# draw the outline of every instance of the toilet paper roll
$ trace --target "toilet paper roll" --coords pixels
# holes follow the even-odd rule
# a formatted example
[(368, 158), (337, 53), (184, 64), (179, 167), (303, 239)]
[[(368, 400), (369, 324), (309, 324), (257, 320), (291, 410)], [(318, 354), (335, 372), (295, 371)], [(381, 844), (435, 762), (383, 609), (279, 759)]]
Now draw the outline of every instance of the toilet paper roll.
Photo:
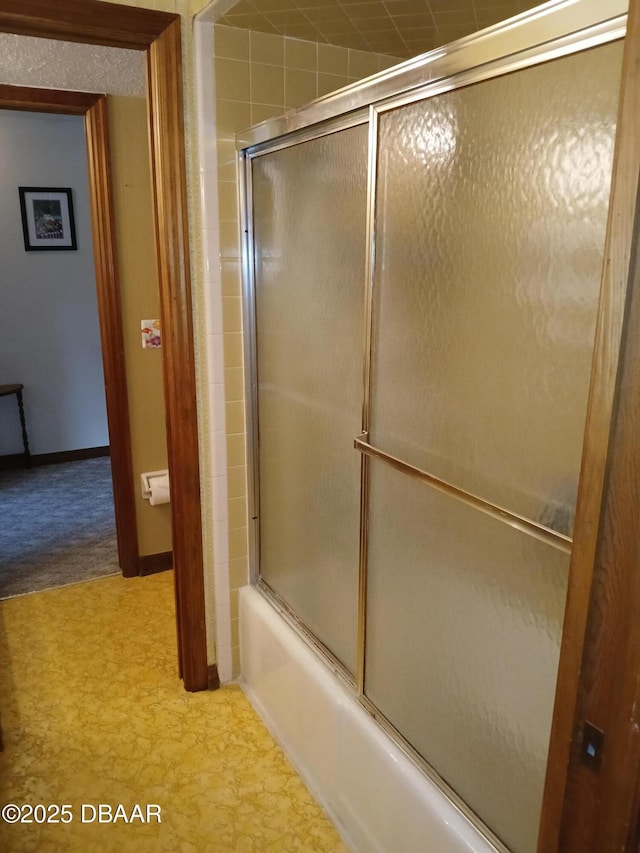
[(150, 491), (149, 500), (151, 506), (166, 504), (170, 502), (170, 493), (169, 478), (168, 473), (159, 477), (154, 477), (149, 479)]

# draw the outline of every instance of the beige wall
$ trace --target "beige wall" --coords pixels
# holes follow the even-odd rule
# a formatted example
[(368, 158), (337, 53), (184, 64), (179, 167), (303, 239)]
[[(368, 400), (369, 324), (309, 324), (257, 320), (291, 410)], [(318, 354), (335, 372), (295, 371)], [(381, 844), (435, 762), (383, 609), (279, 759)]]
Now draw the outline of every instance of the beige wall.
[(222, 285), (228, 479), (229, 559), (233, 673), (239, 673), (238, 590), (248, 581), (248, 550), (245, 412), (243, 373), (243, 342), (238, 201), (235, 134), (254, 124), (278, 115), (397, 63), (398, 59), (391, 57), (222, 26), (214, 25), (215, 78), (220, 238), (220, 257)]
[(141, 348), (140, 320), (159, 318), (160, 310), (155, 248), (149, 154), (146, 99), (141, 98), (109, 96), (108, 101), (112, 173), (118, 259), (121, 287), (125, 353), (130, 416), (136, 515), (140, 555), (146, 555), (171, 551), (171, 522), (170, 505), (151, 507), (148, 501), (141, 498), (139, 473), (167, 468), (167, 456), (161, 349)]

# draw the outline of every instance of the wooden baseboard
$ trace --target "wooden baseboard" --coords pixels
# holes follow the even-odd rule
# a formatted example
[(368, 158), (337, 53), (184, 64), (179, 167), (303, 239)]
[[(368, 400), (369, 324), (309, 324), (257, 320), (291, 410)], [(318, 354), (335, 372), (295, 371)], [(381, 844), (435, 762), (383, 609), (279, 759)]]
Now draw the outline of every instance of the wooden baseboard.
[(208, 666), (208, 690), (216, 690), (220, 688), (220, 681), (217, 667), (216, 663)]
[(139, 556), (138, 561), (138, 575), (145, 576), (169, 570), (173, 568), (173, 555), (172, 551), (168, 551), (149, 555)]
[[(94, 458), (105, 457), (110, 455), (110, 450), (109, 446), (103, 446), (99, 447), (85, 448), (80, 449), (56, 452), (52, 453), (31, 455), (30, 458), (31, 467), (63, 463)], [(0, 469), (12, 469), (25, 467), (25, 458), (23, 453), (0, 456)]]

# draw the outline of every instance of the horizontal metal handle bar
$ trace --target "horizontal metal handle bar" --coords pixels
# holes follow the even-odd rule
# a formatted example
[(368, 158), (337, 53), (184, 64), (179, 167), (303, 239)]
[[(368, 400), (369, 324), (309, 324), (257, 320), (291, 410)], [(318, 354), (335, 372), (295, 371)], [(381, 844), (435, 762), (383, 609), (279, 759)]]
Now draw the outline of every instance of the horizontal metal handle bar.
[(571, 554), (572, 539), (552, 529), (463, 490), (445, 481), (391, 455), (368, 443), (365, 439), (369, 436), (365, 433), (353, 439), (355, 449), (368, 456), (381, 460), (402, 473), (424, 482), (441, 492), (455, 498), (487, 515), (566, 553)]

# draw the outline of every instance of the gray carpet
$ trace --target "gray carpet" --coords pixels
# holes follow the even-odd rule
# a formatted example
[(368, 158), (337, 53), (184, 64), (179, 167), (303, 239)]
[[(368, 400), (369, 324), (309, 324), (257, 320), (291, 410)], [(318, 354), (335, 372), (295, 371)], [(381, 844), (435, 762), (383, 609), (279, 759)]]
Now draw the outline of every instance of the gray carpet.
[(110, 461), (107, 457), (30, 468), (0, 471), (0, 598), (61, 586), (119, 572)]

